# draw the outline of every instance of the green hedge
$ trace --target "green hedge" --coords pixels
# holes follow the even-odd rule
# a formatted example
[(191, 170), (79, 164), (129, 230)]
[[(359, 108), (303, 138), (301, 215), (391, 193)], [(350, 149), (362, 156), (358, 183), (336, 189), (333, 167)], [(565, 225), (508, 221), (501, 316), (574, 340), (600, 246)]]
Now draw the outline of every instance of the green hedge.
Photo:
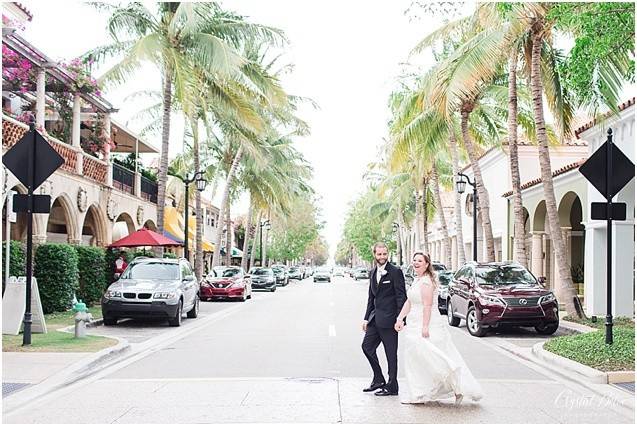
[(108, 286), (105, 249), (99, 247), (85, 246), (75, 246), (78, 258), (79, 280), (79, 287), (76, 297), (81, 300), (90, 305), (99, 301), (102, 295)]
[(68, 310), (72, 303), (73, 296), (79, 287), (78, 280), (78, 257), (75, 249), (69, 244), (46, 243), (37, 248), (35, 256), (35, 265), (34, 274), (37, 279), (44, 313), (49, 313)]
[[(26, 275), (26, 251), (25, 246), (22, 242), (14, 240), (10, 240), (10, 263), (9, 267), (11, 276), (15, 276), (17, 277)], [(6, 247), (6, 241), (2, 243), (2, 255), (3, 261), (2, 266), (4, 270), (4, 255)]]

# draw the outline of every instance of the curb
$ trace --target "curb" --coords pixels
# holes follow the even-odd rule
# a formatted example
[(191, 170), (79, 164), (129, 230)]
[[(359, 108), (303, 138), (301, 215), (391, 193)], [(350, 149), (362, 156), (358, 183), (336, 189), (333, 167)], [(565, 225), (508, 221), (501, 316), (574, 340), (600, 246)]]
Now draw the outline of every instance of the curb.
[(559, 329), (569, 334), (589, 333), (598, 330), (596, 328), (590, 327), (585, 325), (572, 322), (563, 320), (560, 320)]
[[(110, 337), (102, 336), (107, 338), (114, 339), (118, 341), (116, 345), (100, 350), (85, 358), (72, 364), (47, 378), (41, 382), (29, 388), (3, 399), (3, 414), (9, 413), (40, 397), (59, 389), (70, 385), (105, 368), (107, 364), (121, 356), (127, 354), (131, 349), (129, 342), (123, 338), (108, 336)], [(75, 326), (70, 326), (56, 331), (69, 332), (73, 332)]]
[(577, 377), (581, 378), (591, 383), (598, 384), (608, 384), (608, 377), (606, 373), (592, 368), (548, 351), (543, 348), (545, 341), (533, 345), (532, 350), (533, 355), (542, 361), (558, 367), (563, 370), (577, 374)]
[(608, 384), (623, 383), (635, 383), (635, 371), (613, 371), (606, 373), (608, 377)]

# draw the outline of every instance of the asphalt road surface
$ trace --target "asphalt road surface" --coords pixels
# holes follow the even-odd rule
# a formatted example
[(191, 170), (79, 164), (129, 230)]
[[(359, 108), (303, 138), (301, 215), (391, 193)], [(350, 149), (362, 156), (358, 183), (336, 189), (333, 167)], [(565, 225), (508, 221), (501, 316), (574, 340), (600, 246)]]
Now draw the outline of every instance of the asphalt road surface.
[[(467, 402), (456, 408), (452, 402), (437, 402), (424, 405), (402, 405), (397, 397), (379, 398), (361, 391), (370, 382), (371, 372), (360, 348), (363, 335), (360, 326), (366, 304), (368, 281), (336, 276), (331, 283), (314, 283), (309, 279), (292, 283), (274, 292), (254, 292), (253, 299), (246, 302), (202, 302), (200, 319), (186, 320), (182, 329), (171, 328), (162, 323), (124, 322), (115, 327), (94, 329), (94, 334), (109, 334), (128, 339), (136, 348), (136, 354), (81, 382), (4, 418), (4, 423), (85, 423), (132, 424), (246, 422), (254, 423), (339, 422), (382, 423), (563, 423), (612, 422), (616, 424), (633, 422), (628, 413), (577, 384), (563, 379), (502, 349), (502, 342), (528, 347), (543, 339), (531, 331), (517, 331), (491, 335), (481, 339), (470, 336), (464, 327), (450, 329), (454, 342), (485, 391), (485, 398), (477, 403)], [(386, 370), (381, 346), (378, 353)]]

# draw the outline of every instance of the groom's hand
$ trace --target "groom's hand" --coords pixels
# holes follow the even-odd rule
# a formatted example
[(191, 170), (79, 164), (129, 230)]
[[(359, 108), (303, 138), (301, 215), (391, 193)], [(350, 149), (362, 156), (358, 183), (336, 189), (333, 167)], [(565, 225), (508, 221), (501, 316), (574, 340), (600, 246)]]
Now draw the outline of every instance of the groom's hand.
[(367, 330), (368, 321), (366, 320), (364, 320), (362, 324), (362, 328), (363, 332), (366, 332)]
[(404, 328), (404, 324), (403, 320), (397, 320), (394, 327), (395, 331), (399, 332)]

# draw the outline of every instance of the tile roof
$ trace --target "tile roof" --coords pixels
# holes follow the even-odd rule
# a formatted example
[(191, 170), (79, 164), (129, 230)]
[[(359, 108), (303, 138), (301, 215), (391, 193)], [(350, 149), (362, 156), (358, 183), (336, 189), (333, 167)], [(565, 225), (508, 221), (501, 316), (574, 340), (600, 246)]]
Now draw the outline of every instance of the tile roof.
[[(570, 164), (564, 166), (552, 172), (552, 176), (553, 178), (566, 173), (572, 170), (579, 168), (586, 160), (586, 157), (579, 160)], [(521, 189), (524, 190), (530, 187), (540, 184), (543, 180), (540, 178), (536, 178), (521, 185)], [(508, 191), (501, 196), (503, 197), (508, 197), (512, 195), (514, 191)]]
[[(586, 124), (578, 128), (575, 132), (577, 139), (581, 133), (591, 128), (597, 124), (601, 122), (607, 118), (612, 115), (612, 111), (604, 114), (598, 118), (593, 119)], [(622, 111), (634, 105), (635, 105), (635, 97), (634, 97), (619, 105), (618, 106), (619, 111)]]

